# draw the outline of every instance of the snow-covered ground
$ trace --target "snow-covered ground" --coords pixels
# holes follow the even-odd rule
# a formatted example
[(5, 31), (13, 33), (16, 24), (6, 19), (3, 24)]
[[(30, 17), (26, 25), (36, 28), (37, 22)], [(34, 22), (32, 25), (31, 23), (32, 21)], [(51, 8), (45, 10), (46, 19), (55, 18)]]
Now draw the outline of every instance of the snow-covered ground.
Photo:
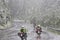
[[(4, 34), (5, 34), (3, 38), (0, 39), (3, 40), (21, 40), (19, 36), (17, 34), (19, 31), (21, 26), (23, 25), (27, 28), (28, 32), (28, 35), (27, 40), (37, 40), (36, 36), (37, 38), (37, 35), (33, 29), (34, 29), (32, 24), (26, 23), (14, 22), (13, 25), (14, 26), (8, 29), (4, 30)], [(43, 30), (43, 32), (42, 32), (40, 40), (60, 40), (60, 36), (56, 34), (54, 34), (50, 32), (49, 33), (46, 29), (42, 28)]]

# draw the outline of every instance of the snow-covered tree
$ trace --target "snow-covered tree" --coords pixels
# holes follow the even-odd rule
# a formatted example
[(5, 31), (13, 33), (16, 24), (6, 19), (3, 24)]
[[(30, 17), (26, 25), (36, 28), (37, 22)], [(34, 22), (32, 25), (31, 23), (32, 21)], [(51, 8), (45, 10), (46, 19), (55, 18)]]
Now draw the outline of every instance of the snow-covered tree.
[(6, 25), (10, 25), (11, 17), (10, 11), (6, 4), (5, 5), (5, 0), (0, 0), (0, 29), (5, 29), (3, 28), (10, 27)]

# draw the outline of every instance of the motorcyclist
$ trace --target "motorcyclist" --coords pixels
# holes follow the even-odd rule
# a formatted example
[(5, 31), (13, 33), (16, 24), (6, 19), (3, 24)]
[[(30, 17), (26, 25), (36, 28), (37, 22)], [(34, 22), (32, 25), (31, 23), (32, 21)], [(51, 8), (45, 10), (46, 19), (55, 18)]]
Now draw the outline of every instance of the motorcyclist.
[[(20, 34), (21, 40), (25, 40), (23, 39), (27, 40), (27, 31), (25, 27), (23, 25), (20, 30)], [(22, 37), (21, 35), (22, 33)]]
[(42, 29), (39, 24), (38, 26), (37, 24), (36, 28), (36, 32), (39, 36), (41, 34), (42, 30)]
[(20, 32), (25, 33), (28, 31), (26, 29), (23, 25), (20, 30)]

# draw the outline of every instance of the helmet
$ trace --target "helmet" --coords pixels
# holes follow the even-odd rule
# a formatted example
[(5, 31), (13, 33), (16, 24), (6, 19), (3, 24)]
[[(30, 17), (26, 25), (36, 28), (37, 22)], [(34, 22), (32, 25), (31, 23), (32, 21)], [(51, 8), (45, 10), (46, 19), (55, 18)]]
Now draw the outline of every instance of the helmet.
[(37, 28), (40, 28), (40, 25), (37, 25)]
[(40, 25), (36, 25), (39, 26), (40, 28)]
[(21, 27), (24, 28), (24, 26)]

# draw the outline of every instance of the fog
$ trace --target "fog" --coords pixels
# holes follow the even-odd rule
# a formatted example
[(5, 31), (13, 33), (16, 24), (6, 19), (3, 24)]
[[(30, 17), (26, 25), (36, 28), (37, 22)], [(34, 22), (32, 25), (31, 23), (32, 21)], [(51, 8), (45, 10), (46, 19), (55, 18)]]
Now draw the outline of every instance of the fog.
[[(4, 34), (5, 31), (7, 31), (9, 27), (9, 31), (10, 31), (10, 27), (13, 27), (13, 29), (15, 29), (14, 25), (15, 26), (15, 22), (17, 26), (19, 27), (18, 25), (19, 23), (21, 24), (20, 26), (22, 25), (22, 23), (25, 25), (26, 25), (26, 26), (29, 25), (29, 27), (32, 26), (35, 23), (37, 25), (39, 24), (47, 29), (46, 30), (43, 28), (43, 30), (45, 30), (47, 34), (48, 33), (50, 35), (46, 30), (52, 31), (53, 32), (54, 31), (54, 33), (56, 33), (59, 34), (59, 31), (60, 31), (60, 0), (0, 0), (0, 24), (1, 26), (0, 26), (0, 30), (2, 30), (0, 34), (1, 35), (2, 40), (5, 40), (3, 39), (3, 36), (5, 36), (5, 34), (7, 35), (6, 33)], [(46, 35), (46, 34), (43, 34), (43, 35)], [(7, 16), (8, 18), (6, 18)], [(3, 33), (3, 35), (1, 35)], [(3, 15), (1, 16), (1, 15)], [(4, 31), (4, 30), (6, 30)], [(52, 31), (52, 30), (54, 30)], [(15, 31), (17, 33), (16, 31)], [(20, 23), (21, 22), (21, 23)], [(31, 25), (32, 24), (32, 25)], [(7, 28), (7, 29), (6, 29)], [(52, 36), (52, 35), (51, 35)], [(48, 37), (48, 36), (47, 36)], [(44, 39), (43, 39), (44, 40)], [(48, 39), (47, 39), (48, 40)], [(53, 40), (53, 39), (52, 40)]]

